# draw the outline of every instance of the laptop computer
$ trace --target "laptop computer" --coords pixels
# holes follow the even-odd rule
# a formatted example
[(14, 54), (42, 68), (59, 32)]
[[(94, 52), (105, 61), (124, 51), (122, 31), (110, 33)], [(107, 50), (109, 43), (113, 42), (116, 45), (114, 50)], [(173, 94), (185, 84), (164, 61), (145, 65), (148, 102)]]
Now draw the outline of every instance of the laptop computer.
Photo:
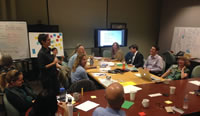
[(140, 74), (142, 79), (149, 81), (162, 81), (159, 79), (151, 76), (151, 75), (147, 69), (139, 68), (138, 67), (138, 71)]

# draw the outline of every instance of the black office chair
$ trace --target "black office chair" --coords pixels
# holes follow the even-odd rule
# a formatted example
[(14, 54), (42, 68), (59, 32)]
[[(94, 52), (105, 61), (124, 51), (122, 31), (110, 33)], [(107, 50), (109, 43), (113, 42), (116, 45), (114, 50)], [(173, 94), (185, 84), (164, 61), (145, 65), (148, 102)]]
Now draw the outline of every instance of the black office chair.
[[(11, 104), (10, 103), (7, 99), (6, 94), (4, 94), (3, 97), (3, 101), (6, 111), (6, 115), (9, 116), (20, 116), (20, 114), (18, 110)], [(20, 104), (19, 103), (19, 105), (20, 105)]]
[(0, 93), (0, 116), (5, 116), (5, 109), (4, 105), (3, 100), (4, 93)]
[(89, 91), (96, 90), (96, 86), (93, 81), (85, 79), (83, 80), (81, 80), (77, 82), (73, 83), (67, 91), (69, 93), (77, 92), (81, 92), (81, 88), (85, 89), (84, 90), (84, 92)]

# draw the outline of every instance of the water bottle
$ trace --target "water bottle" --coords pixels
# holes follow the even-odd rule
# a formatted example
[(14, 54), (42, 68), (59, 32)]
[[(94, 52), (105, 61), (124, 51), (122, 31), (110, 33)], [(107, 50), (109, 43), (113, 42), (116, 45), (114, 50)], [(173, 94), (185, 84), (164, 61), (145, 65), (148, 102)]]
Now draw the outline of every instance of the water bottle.
[(93, 58), (91, 56), (90, 61), (90, 66), (93, 66), (94, 62)]
[(183, 109), (188, 109), (188, 94), (186, 94), (184, 98)]
[(65, 88), (60, 88), (60, 101), (61, 101), (65, 102), (66, 98), (66, 93)]
[(68, 99), (67, 109), (68, 107), (68, 116), (73, 116), (73, 111), (72, 98), (70, 96)]

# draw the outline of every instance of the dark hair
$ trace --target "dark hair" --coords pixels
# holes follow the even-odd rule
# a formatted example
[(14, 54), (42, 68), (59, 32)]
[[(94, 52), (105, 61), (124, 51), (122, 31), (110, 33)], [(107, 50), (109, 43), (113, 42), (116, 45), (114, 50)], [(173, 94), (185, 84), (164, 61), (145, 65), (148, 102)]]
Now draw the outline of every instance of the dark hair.
[(1, 59), (1, 63), (2, 67), (7, 67), (8, 68), (13, 65), (13, 61), (12, 57), (8, 54), (3, 54)]
[(58, 49), (54, 47), (55, 48), (50, 49), (53, 51)]
[(42, 46), (42, 41), (46, 42), (45, 41), (47, 40), (48, 34), (39, 34), (38, 39), (39, 42)]
[(55, 116), (55, 112), (56, 113), (58, 109), (56, 96), (52, 90), (52, 92), (48, 90), (42, 90), (38, 96), (37, 97), (33, 105), (33, 111), (35, 116)]
[(159, 51), (161, 49), (156, 45), (151, 46), (153, 47), (157, 50), (155, 51)]
[(130, 46), (129, 47), (130, 50), (132, 48), (138, 50), (138, 46), (135, 44), (134, 44)]

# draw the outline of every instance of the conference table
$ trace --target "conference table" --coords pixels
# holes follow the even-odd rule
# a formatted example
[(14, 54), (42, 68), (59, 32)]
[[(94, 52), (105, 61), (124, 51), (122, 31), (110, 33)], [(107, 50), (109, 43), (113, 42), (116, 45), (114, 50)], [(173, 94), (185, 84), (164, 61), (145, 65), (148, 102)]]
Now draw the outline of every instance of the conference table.
[[(128, 109), (121, 109), (125, 111), (127, 116), (136, 116), (140, 115), (137, 113), (141, 112), (145, 112), (147, 116), (177, 116), (182, 115), (176, 112), (174, 113), (167, 113), (164, 107), (167, 106), (174, 106), (181, 109), (184, 111), (184, 114), (188, 114), (194, 112), (200, 112), (200, 96), (198, 96), (194, 94), (189, 94), (189, 92), (199, 89), (200, 88), (196, 85), (189, 83), (189, 81), (196, 80), (200, 81), (200, 78), (194, 78), (190, 79), (170, 81), (169, 84), (160, 83), (156, 84), (155, 83), (145, 84), (140, 84), (136, 86), (142, 88), (142, 90), (138, 91), (136, 94), (136, 98), (135, 98), (133, 106), (132, 106)], [(75, 105), (75, 106), (89, 100), (99, 104), (100, 107), (106, 107), (107, 103), (104, 97), (105, 91), (103, 88), (102, 90), (98, 90), (86, 92), (84, 92), (83, 97), (82, 95), (80, 99)], [(81, 116), (91, 116), (95, 108), (94, 108), (86, 112), (79, 110), (78, 110), (72, 115), (77, 116), (78, 114)], [(184, 102), (184, 97), (187, 93), (188, 94), (189, 102), (189, 106), (187, 110), (183, 110), (183, 100)], [(149, 99), (150, 101), (150, 106), (147, 108), (143, 108), (142, 104), (141, 103), (143, 99)], [(170, 95), (169, 92), (169, 87), (171, 86), (175, 86), (176, 90), (174, 95)], [(159, 93), (168, 95), (170, 96), (165, 96), (151, 97), (147, 96), (150, 94), (154, 94), (155, 93)], [(129, 94), (125, 94), (125, 100), (131, 101), (130, 100), (130, 96)], [(165, 100), (169, 100), (173, 102), (173, 103), (168, 105), (163, 101), (167, 101)], [(96, 99), (92, 99), (91, 96), (96, 96), (97, 98)]]
[[(111, 76), (111, 80), (112, 79), (120, 83), (132, 82), (133, 85), (147, 84), (154, 83), (154, 81), (149, 81), (139, 77), (139, 72), (133, 72), (129, 71), (127, 72), (114, 74), (110, 73), (108, 73), (108, 69), (112, 70), (117, 69), (122, 69), (122, 63), (120, 62), (114, 61), (108, 60), (110, 61), (104, 61), (104, 58), (100, 58), (95, 60), (94, 59), (94, 63), (93, 67), (94, 66), (97, 68), (89, 69), (87, 71), (88, 75), (101, 85), (104, 87), (106, 87), (101, 81), (102, 79), (106, 79), (106, 76)], [(165, 80), (155, 75), (151, 74), (149, 74), (153, 77), (160, 80), (160, 81), (164, 81)], [(130, 70), (134, 69), (134, 66), (126, 65), (126, 69), (130, 69)], [(108, 64), (107, 68), (101, 68), (100, 65), (103, 64)], [(102, 76), (94, 75), (96, 73), (103, 73), (106, 74)], [(109, 64), (112, 64), (110, 67)]]

